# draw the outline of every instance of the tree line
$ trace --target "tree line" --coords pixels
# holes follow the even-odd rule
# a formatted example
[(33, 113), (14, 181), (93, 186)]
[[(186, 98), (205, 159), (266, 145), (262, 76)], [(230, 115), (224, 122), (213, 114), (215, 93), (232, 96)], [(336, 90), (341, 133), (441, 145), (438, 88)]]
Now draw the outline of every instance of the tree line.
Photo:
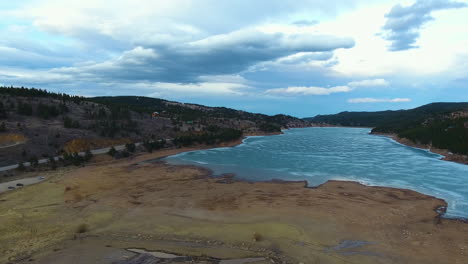
[(398, 136), (402, 138), (406, 138), (416, 143), (430, 145), (437, 148), (446, 149), (457, 154), (468, 155), (468, 128), (464, 127), (465, 122), (468, 122), (468, 118), (447, 119), (443, 118), (439, 118), (424, 124), (417, 124), (410, 128), (398, 132)]
[(173, 143), (177, 146), (188, 146), (196, 144), (203, 144), (210, 145), (222, 142), (226, 142), (236, 140), (242, 137), (242, 131), (236, 129), (228, 128), (213, 127), (207, 130), (209, 131), (193, 134), (183, 135), (173, 139)]
[(45, 97), (57, 99), (64, 101), (72, 101), (76, 103), (80, 103), (81, 101), (85, 100), (85, 97), (65, 94), (66, 93), (57, 93), (48, 91), (44, 89), (17, 87), (9, 86), (11, 87), (4, 86), (0, 86), (0, 94), (11, 95), (15, 96), (28, 97)]

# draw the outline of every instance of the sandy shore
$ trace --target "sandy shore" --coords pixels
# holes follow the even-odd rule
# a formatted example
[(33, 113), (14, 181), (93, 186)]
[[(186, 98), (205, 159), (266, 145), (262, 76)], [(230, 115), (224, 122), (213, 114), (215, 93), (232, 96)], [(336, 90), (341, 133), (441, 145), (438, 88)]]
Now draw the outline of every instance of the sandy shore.
[[(73, 170), (65, 169), (49, 173), (47, 181), (0, 195), (0, 263), (38, 263), (42, 264), (67, 263), (113, 263), (131, 258), (136, 255), (124, 249), (140, 248), (180, 255), (196, 257), (195, 263), (215, 263), (220, 259), (257, 258), (257, 263), (468, 263), (468, 224), (454, 220), (442, 219), (436, 209), (447, 206), (443, 200), (408, 190), (380, 187), (371, 187), (352, 182), (330, 181), (315, 188), (305, 188), (305, 182), (259, 182), (253, 183), (235, 180), (230, 176), (214, 179), (208, 170), (192, 166), (173, 166), (160, 161), (143, 162), (209, 146), (165, 150), (121, 160), (102, 160), (95, 164)], [(240, 140), (219, 147), (239, 145)]]
[(449, 151), (445, 149), (441, 149), (433, 147), (433, 146), (421, 144), (417, 144), (408, 139), (399, 137), (395, 134), (381, 133), (371, 133), (372, 135), (376, 135), (385, 136), (390, 138), (401, 144), (412, 147), (431, 151), (432, 152), (443, 156), (443, 160), (460, 163), (463, 164), (468, 164), (468, 156), (464, 155), (454, 154)]

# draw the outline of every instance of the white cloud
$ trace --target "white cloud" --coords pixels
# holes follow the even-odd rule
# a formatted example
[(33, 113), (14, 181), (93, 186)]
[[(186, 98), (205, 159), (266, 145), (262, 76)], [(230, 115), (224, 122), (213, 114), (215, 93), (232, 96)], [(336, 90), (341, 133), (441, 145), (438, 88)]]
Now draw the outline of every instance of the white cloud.
[(294, 1), (274, 0), (259, 0), (255, 1), (247, 0), (226, 1), (212, 0), (138, 0), (137, 2), (129, 0), (69, 0), (65, 1), (49, 0), (23, 0), (29, 2), (13, 12), (18, 17), (29, 19), (34, 26), (49, 33), (73, 37), (83, 41), (83, 44), (91, 44), (86, 42), (98, 36), (107, 38), (111, 41), (121, 41), (138, 45), (159, 42), (163, 39), (171, 41), (183, 39), (187, 41), (231, 31), (280, 19), (284, 23), (289, 24), (291, 19), (295, 20), (297, 16), (304, 13), (315, 18), (334, 16), (338, 11), (347, 9), (354, 8), (359, 1), (337, 0), (332, 2), (325, 0), (310, 0)]
[(136, 83), (136, 88), (144, 89), (149, 91), (153, 94), (155, 93), (159, 95), (168, 95), (172, 93), (181, 94), (185, 96), (202, 95), (233, 95), (240, 96), (246, 93), (243, 91), (250, 89), (250, 87), (246, 85), (237, 83), (215, 82), (208, 82), (194, 83), (184, 84), (172, 83), (159, 82), (155, 83)]
[[(387, 21), (385, 17), (396, 3), (411, 5), (414, 0), (361, 0), (357, 1), (337, 0), (288, 0), (242, 0), (230, 1), (208, 0), (138, 0), (138, 4), (128, 0), (89, 0), (25, 0), (13, 7), (17, 10), (0, 10), (6, 26), (0, 44), (1, 64), (0, 75), (3, 81), (13, 84), (26, 83), (43, 87), (60, 86), (92, 87), (98, 95), (103, 84), (109, 83), (133, 93), (132, 84), (140, 84), (161, 94), (176, 93), (182, 95), (189, 94), (244, 95), (249, 87), (255, 87), (256, 95), (325, 95), (348, 92), (368, 87), (388, 87), (392, 81), (392, 90), (411, 88), (416, 79), (420, 88), (445, 87), (452, 79), (466, 79), (468, 47), (467, 9), (444, 10), (430, 15), (432, 20), (419, 29), (420, 35), (415, 43), (419, 48), (396, 53), (388, 52), (386, 40), (379, 33)], [(385, 100), (404, 100), (408, 98), (381, 99), (369, 98), (375, 102)], [(399, 96), (386, 93), (374, 97)], [(348, 97), (359, 97), (364, 95), (351, 95)], [(102, 93), (111, 91), (102, 88)]]
[(348, 92), (352, 90), (350, 87), (346, 86), (337, 86), (335, 87), (328, 88), (318, 87), (293, 87), (283, 88), (269, 89), (264, 92), (268, 94), (281, 95), (329, 95), (335, 93), (341, 93)]
[(389, 82), (384, 79), (368, 79), (370, 80), (365, 80), (349, 82), (348, 85), (354, 87), (373, 87), (384, 86), (388, 86), (389, 84)]
[(322, 22), (314, 26), (317, 33), (326, 32), (330, 34), (352, 36), (356, 42), (356, 46), (348, 50), (338, 50), (333, 53), (339, 62), (332, 69), (351, 78), (374, 78), (378, 76), (392, 76), (400, 79), (410, 77), (418, 78), (438, 75), (451, 76), (454, 69), (459, 69), (460, 65), (455, 62), (461, 54), (468, 54), (468, 29), (467, 24), (468, 8), (441, 11), (433, 15), (434, 19), (420, 30), (420, 36), (417, 42), (418, 49), (412, 49), (396, 53), (388, 51), (388, 41), (384, 40), (379, 33), (386, 22), (385, 15), (395, 5), (395, 1), (380, 1), (379, 3), (371, 4), (350, 12), (344, 13), (333, 20)]
[[(366, 80), (356, 81), (350, 82), (346, 85), (337, 86), (329, 88), (310, 86), (312, 87), (299, 86), (301, 87), (293, 87), (281, 88), (269, 89), (265, 91), (265, 93), (275, 95), (287, 95), (291, 96), (296, 95), (329, 95), (335, 93), (339, 93), (350, 92), (356, 88), (365, 87), (369, 87), (386, 86), (390, 84), (384, 79), (370, 79)], [(357, 98), (360, 99), (373, 99), (371, 98)]]
[(12, 68), (4, 67), (0, 67), (0, 77), (2, 81), (9, 85), (17, 85), (22, 84), (34, 86), (35, 85), (45, 85), (53, 83), (58, 84), (68, 83), (72, 83), (75, 81), (72, 77), (57, 73), (55, 73), (45, 70), (35, 70)]
[(236, 74), (234, 75), (213, 75), (201, 76), (197, 79), (201, 82), (212, 83), (224, 83), (241, 84), (245, 84), (249, 81), (240, 75)]
[(387, 19), (386, 23), (383, 28), (384, 32), (383, 37), (391, 42), (389, 50), (394, 51), (399, 51), (417, 48), (416, 42), (419, 36), (419, 29), (425, 24), (435, 19), (431, 16), (432, 12), (441, 10), (465, 8), (468, 7), (467, 3), (443, 0), (434, 0), (430, 1), (424, 0), (418, 0), (411, 5), (403, 6), (400, 4), (395, 5), (385, 16)]
[(411, 100), (412, 99), (406, 98), (395, 98), (391, 99), (381, 98), (372, 98), (366, 97), (368, 98), (353, 98), (348, 100), (349, 103), (395, 103), (410, 102)]

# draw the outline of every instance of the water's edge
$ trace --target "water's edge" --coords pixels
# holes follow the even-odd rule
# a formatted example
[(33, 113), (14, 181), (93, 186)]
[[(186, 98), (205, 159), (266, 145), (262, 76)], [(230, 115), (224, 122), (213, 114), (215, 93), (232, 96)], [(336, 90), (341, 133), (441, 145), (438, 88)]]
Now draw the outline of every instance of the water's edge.
[[(326, 183), (315, 185), (309, 185), (308, 180), (284, 180), (280, 179), (260, 180), (256, 180), (248, 179), (241, 177), (235, 173), (233, 173), (232, 177), (239, 181), (256, 182), (273, 182), (305, 182), (305, 188), (317, 188)], [(354, 180), (328, 180), (325, 182), (334, 181), (349, 182), (353, 182), (358, 183), (365, 186), (374, 187), (380, 187), (403, 190), (408, 190), (415, 191), (422, 194), (442, 200), (448, 204), (446, 200), (430, 194), (422, 192), (413, 188), (402, 188), (383, 185), (370, 184), (364, 181)], [(438, 215), (438, 217), (449, 220), (462, 221), (468, 223), (468, 218), (463, 217), (451, 216), (446, 216), (447, 207), (443, 206), (439, 206), (433, 209)], [(408, 148), (422, 150), (432, 154), (437, 155), (441, 158), (445, 157), (438, 153), (433, 152), (428, 149), (423, 149), (401, 143), (391, 137), (369, 133), (369, 135), (376, 136), (384, 137), (390, 139), (394, 143)], [(240, 146), (247, 143), (246, 141), (250, 138), (262, 137), (271, 136), (279, 136), (277, 135), (259, 135), (257, 136), (245, 136), (234, 144), (227, 146), (215, 147), (218, 148), (232, 148)], [(166, 159), (169, 158), (180, 156), (188, 154), (186, 153), (201, 151), (199, 150), (194, 150), (192, 151), (182, 152), (172, 156), (164, 157), (157, 160), (161, 160), (167, 163), (171, 163)], [(198, 165), (191, 164), (193, 166), (209, 170), (211, 172), (213, 172), (208, 166), (203, 166), (203, 164), (196, 164)], [(222, 175), (216, 175), (213, 173), (212, 176), (215, 177)], [(215, 149), (216, 148), (211, 148), (207, 150)]]
[(372, 133), (371, 131), (370, 135), (378, 136), (382, 136), (391, 139), (397, 143), (407, 147), (428, 151), (428, 152), (439, 155), (441, 160), (458, 163), (459, 164), (468, 165), (468, 156), (466, 155), (456, 154), (452, 153), (447, 149), (441, 149), (432, 147), (428, 145), (422, 145), (414, 143), (404, 138), (400, 138), (397, 134), (387, 133)]

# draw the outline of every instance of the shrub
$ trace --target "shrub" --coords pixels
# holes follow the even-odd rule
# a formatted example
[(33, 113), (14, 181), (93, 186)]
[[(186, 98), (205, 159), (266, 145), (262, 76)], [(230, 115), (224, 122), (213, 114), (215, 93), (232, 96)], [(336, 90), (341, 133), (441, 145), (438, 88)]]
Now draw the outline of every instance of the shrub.
[(58, 160), (63, 162), (65, 166), (72, 165), (78, 166), (83, 164), (87, 161), (85, 160), (86, 154), (85, 157), (84, 157), (80, 155), (76, 152), (72, 153), (74, 154), (65, 153), (63, 154), (63, 158)]
[(153, 145), (148, 141), (145, 141), (144, 140), (143, 145), (147, 152), (152, 153), (153, 149)]
[(254, 232), (253, 236), (253, 240), (254, 242), (258, 242), (263, 240), (263, 236), (261, 234)]
[(125, 145), (127, 151), (131, 153), (135, 152), (136, 147), (134, 143), (129, 143)]
[(37, 107), (37, 112), (38, 116), (44, 119), (47, 119), (51, 117), (55, 117), (59, 115), (60, 113), (56, 106), (52, 105), (51, 106), (40, 103), (39, 104)]
[(153, 141), (149, 141), (147, 140), (143, 142), (143, 145), (147, 152), (153, 153), (151, 152), (154, 150), (158, 150), (164, 147), (166, 143), (165, 139), (160, 139)]
[(88, 149), (88, 151), (87, 149), (84, 156), (84, 160), (87, 161), (91, 160), (91, 159), (93, 156), (92, 152)]
[(49, 163), (48, 161), (50, 167), (51, 167), (52, 170), (55, 170), (57, 168), (57, 164), (55, 159), (52, 157), (50, 157), (49, 159)]
[(30, 104), (19, 102), (21, 103), (18, 103), (17, 113), (21, 115), (28, 115), (28, 116), (32, 115), (33, 111), (32, 106)]
[(113, 146), (109, 149), (109, 150), (107, 154), (113, 157), (116, 155), (117, 151)]
[(281, 132), (281, 126), (278, 125), (273, 123), (263, 123), (259, 125), (259, 129), (264, 132), (270, 133), (271, 132)]
[(64, 127), (67, 128), (79, 128), (80, 126), (79, 122), (70, 118), (71, 117), (64, 117), (63, 122), (64, 120)]
[(84, 163), (84, 158), (81, 156), (76, 152), (74, 152), (72, 156), (72, 159), (73, 165), (78, 166)]
[(126, 150), (122, 150), (119, 154), (121, 155), (118, 155), (122, 158), (126, 158), (130, 156), (130, 152), (129, 152)]
[(76, 232), (76, 233), (81, 234), (81, 233), (85, 233), (89, 231), (89, 228), (87, 224), (81, 224), (77, 227)]
[(39, 164), (37, 157), (34, 156), (29, 159), (29, 160), (31, 167), (37, 167)]
[(20, 171), (24, 171), (25, 170), (25, 166), (23, 162), (21, 161), (18, 165), (17, 170)]
[(0, 100), (0, 118), (5, 119), (3, 118), (7, 118), (8, 114), (7, 116), (7, 112), (2, 102)]

